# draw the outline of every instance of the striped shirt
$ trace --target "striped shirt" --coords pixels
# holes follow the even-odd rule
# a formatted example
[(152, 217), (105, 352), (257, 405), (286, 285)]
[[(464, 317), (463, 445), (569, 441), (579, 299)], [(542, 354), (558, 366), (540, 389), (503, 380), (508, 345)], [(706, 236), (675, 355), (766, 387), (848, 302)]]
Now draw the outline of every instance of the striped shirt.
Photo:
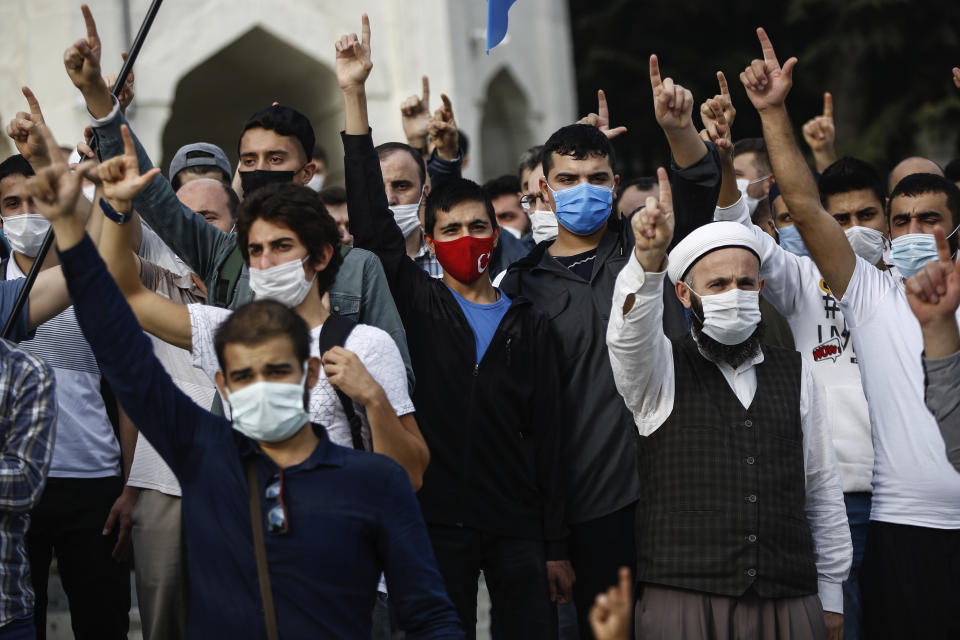
[[(86, 478), (112, 477), (121, 475), (121, 452), (113, 427), (108, 418), (101, 390), (100, 371), (95, 358), (77, 323), (72, 305), (58, 315), (37, 327), (33, 338), (21, 341), (19, 347), (41, 358), (55, 371), (58, 408), (57, 440), (49, 475), (53, 477)], [(12, 258), (7, 264), (5, 279), (12, 281), (25, 276)]]
[(15, 347), (12, 343), (0, 339), (0, 627), (15, 619), (31, 616), (34, 608), (34, 598), (24, 538), (30, 522), (29, 512), (40, 500), (52, 458), (57, 411), (53, 371), (41, 359)]

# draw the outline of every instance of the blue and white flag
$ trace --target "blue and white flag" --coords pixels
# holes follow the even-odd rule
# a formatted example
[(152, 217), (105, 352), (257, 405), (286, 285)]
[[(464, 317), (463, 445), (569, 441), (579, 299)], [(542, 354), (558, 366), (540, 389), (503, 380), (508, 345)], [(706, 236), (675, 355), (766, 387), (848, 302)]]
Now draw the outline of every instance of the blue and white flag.
[(500, 43), (506, 35), (508, 27), (508, 12), (515, 0), (487, 0), (488, 4), (488, 16), (486, 46), (486, 53), (489, 55), (490, 50)]

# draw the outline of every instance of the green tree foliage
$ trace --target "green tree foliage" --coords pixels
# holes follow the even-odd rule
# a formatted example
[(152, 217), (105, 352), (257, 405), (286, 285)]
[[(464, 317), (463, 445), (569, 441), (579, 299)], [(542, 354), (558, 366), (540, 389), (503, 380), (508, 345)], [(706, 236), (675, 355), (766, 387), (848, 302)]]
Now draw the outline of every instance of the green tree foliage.
[(782, 60), (794, 54), (800, 59), (795, 72), (795, 84), (788, 101), (795, 128), (821, 112), (823, 91), (834, 94), (838, 153), (865, 158), (883, 172), (908, 154), (924, 154), (942, 163), (960, 154), (960, 92), (951, 81), (951, 67), (960, 65), (960, 2), (901, 0), (787, 0), (761, 3), (755, 0), (644, 2), (636, 0), (568, 0), (574, 41), (579, 110), (584, 114), (596, 110), (596, 89), (605, 89), (611, 110), (611, 124), (628, 126), (628, 133), (615, 140), (621, 172), (626, 175), (650, 174), (667, 159), (668, 148), (654, 120), (648, 72), (648, 55), (657, 53), (663, 73), (694, 92), (697, 114), (702, 101), (718, 92), (714, 72), (724, 70), (738, 111), (734, 139), (761, 135), (759, 121), (739, 81), (739, 74), (752, 59), (761, 55), (754, 28), (765, 26)]

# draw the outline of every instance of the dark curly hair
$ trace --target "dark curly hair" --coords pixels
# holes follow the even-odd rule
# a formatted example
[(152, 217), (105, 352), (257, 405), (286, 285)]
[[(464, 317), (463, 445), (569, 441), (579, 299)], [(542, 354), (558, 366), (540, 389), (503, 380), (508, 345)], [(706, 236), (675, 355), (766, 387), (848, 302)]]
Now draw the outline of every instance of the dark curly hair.
[(321, 295), (329, 290), (335, 280), (343, 259), (340, 249), (340, 238), (337, 226), (316, 192), (305, 186), (292, 183), (282, 183), (262, 187), (243, 200), (237, 212), (237, 232), (239, 246), (245, 263), (249, 266), (249, 229), (257, 219), (284, 225), (293, 231), (301, 243), (306, 245), (311, 262), (321, 259), (324, 246), (329, 244), (333, 249), (333, 254), (325, 269), (317, 273), (317, 286)]

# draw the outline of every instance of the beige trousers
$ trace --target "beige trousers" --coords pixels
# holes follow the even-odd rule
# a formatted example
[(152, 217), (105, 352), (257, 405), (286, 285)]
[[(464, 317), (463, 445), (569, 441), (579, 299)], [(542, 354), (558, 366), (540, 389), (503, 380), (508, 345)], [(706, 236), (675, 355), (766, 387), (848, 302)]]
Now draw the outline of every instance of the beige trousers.
[(818, 595), (814, 594), (795, 598), (767, 599), (759, 597), (751, 591), (738, 598), (714, 595), (646, 584), (635, 610), (636, 640), (826, 640), (824, 615)]
[(155, 490), (142, 489), (131, 517), (133, 522), (132, 539), (134, 550), (135, 576), (139, 609), (144, 640), (178, 640), (185, 637), (189, 595), (186, 556), (181, 523), (181, 499)]

